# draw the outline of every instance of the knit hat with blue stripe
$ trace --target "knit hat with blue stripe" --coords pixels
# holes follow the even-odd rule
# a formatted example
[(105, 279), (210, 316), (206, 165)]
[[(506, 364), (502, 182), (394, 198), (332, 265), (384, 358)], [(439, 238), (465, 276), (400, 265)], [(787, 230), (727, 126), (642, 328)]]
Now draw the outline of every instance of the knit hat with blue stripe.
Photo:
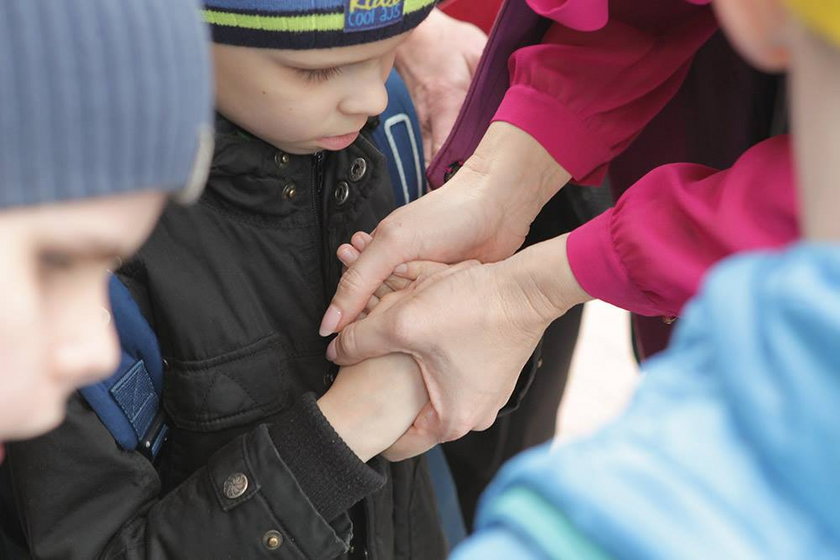
[(0, 5), (0, 209), (11, 207), (153, 189), (183, 193), (186, 185), (200, 186), (207, 166), (208, 135), (212, 143), (212, 95), (208, 32), (201, 20), (199, 0), (1, 0)]
[(213, 40), (218, 43), (265, 48), (290, 49), (315, 49), (347, 46), (379, 41), (409, 31), (425, 19), (435, 4), (435, 0), (205, 0), (204, 18), (211, 25)]

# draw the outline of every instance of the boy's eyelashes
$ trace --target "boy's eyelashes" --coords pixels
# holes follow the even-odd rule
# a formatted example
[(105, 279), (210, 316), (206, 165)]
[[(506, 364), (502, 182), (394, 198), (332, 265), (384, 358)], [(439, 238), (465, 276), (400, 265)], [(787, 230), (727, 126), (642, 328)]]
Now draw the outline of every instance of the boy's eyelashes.
[(327, 67), (329, 68), (311, 69), (294, 68), (296, 71), (308, 81), (314, 81), (321, 82), (326, 81), (342, 73), (342, 69), (339, 67)]

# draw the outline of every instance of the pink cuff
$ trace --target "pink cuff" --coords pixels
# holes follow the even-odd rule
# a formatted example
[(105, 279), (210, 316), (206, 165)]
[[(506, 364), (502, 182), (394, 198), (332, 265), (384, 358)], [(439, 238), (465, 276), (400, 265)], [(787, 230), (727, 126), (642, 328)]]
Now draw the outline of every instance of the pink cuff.
[(571, 112), (552, 96), (522, 84), (510, 86), (492, 121), (501, 121), (510, 123), (533, 136), (572, 177), (576, 183), (588, 185), (601, 185), (606, 171), (608, 161), (613, 157), (609, 150), (593, 141), (595, 136), (575, 114)]
[(613, 209), (609, 209), (597, 217), (576, 229), (568, 236), (566, 248), (568, 261), (572, 272), (580, 285), (590, 296), (642, 315), (651, 316), (662, 315), (662, 310), (657, 308), (633, 282), (616, 250), (611, 231)]

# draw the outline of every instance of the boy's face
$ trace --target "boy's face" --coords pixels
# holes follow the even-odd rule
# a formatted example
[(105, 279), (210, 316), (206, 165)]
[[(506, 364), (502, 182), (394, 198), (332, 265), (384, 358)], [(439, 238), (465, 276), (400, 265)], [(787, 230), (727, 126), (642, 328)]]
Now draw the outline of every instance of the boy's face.
[(106, 270), (113, 267), (115, 258), (129, 256), (139, 247), (155, 223), (164, 203), (164, 194), (150, 191), (0, 211), (0, 323), (0, 455), (3, 440), (31, 437), (55, 427), (64, 416), (65, 402), (69, 394), (78, 387), (98, 380), (114, 371), (119, 357), (117, 338), (110, 320)]
[(407, 37), (407, 33), (384, 40), (356, 46), (311, 50), (285, 50), (230, 46), (216, 44), (213, 48), (215, 71), (217, 109), (226, 117), (246, 130), (286, 152), (294, 154), (308, 154), (323, 150), (342, 150), (353, 142), (369, 117), (380, 114), (388, 104), (385, 82), (393, 65), (396, 47)]

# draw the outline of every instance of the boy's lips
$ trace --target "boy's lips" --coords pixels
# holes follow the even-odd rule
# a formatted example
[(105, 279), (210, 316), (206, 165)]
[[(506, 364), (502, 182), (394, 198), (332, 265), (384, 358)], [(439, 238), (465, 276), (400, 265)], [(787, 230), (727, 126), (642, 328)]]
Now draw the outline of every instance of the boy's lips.
[(359, 131), (357, 131), (343, 135), (326, 137), (316, 140), (316, 143), (325, 149), (335, 151), (344, 149), (351, 145), (356, 140), (359, 135)]

